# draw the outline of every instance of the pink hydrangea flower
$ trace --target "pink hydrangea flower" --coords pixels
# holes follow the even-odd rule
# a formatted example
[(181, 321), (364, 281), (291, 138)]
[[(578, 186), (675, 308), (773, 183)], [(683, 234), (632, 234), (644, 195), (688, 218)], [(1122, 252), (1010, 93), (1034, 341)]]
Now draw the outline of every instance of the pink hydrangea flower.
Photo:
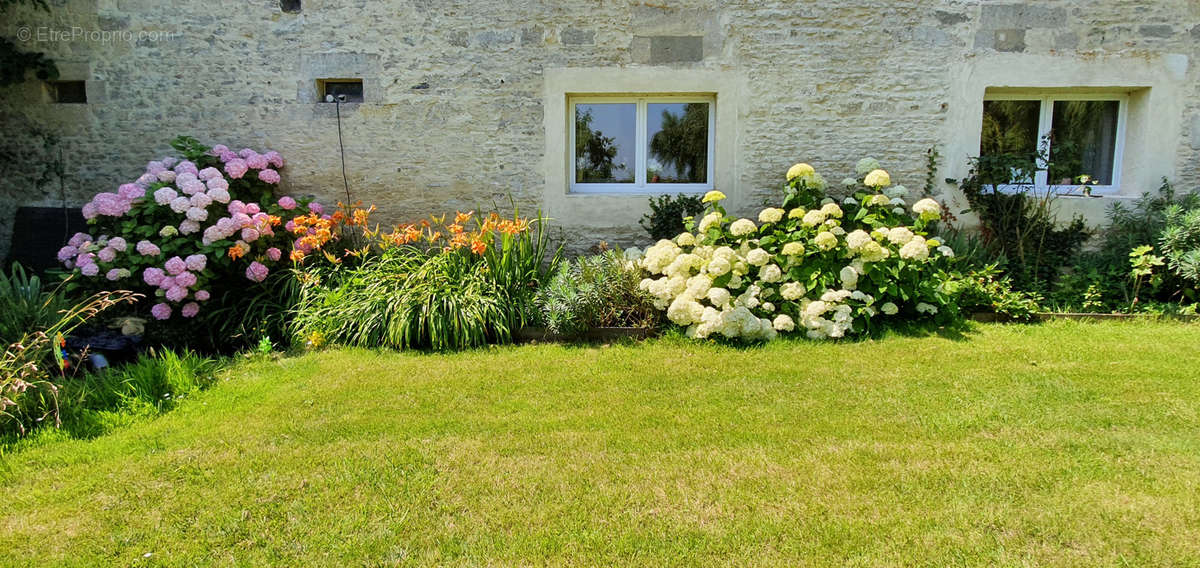
[(210, 190), (216, 190), (218, 189), (222, 190), (227, 191), (229, 187), (229, 183), (225, 178), (221, 177), (217, 177), (209, 180), (205, 183)]
[(60, 249), (57, 254), (57, 260), (60, 262), (65, 262), (74, 258), (79, 252), (77, 248), (68, 244)]
[(106, 279), (110, 281), (115, 281), (121, 278), (121, 269), (114, 268), (109, 270), (106, 274)]
[(159, 181), (167, 183), (172, 183), (176, 178), (176, 172), (169, 170), (165, 170), (158, 173), (157, 176)]
[(143, 272), (143, 281), (150, 286), (159, 286), (162, 281), (165, 277), (165, 273), (161, 268), (153, 267), (148, 267)]
[(318, 215), (323, 215), (324, 210), (320, 203), (314, 201), (309, 203), (308, 207), (310, 212), (314, 213)]
[(116, 257), (116, 251), (109, 247), (104, 247), (97, 253), (97, 257), (104, 262), (112, 262)]
[(177, 163), (177, 158), (167, 156), (161, 160), (162, 165), (166, 168), (170, 168)]
[(175, 284), (185, 288), (189, 288), (197, 284), (198, 277), (193, 273), (185, 271), (176, 276), (175, 277)]
[(188, 173), (195, 177), (198, 171), (196, 164), (188, 160), (184, 160), (174, 167), (174, 171), (178, 174)]
[(80, 232), (76, 232), (68, 241), (68, 245), (74, 247), (78, 247), (82, 245), (86, 242), (91, 241), (92, 239), (91, 235)]
[(150, 185), (158, 181), (156, 175), (148, 173), (143, 173), (135, 182), (136, 184), (146, 189)]
[(231, 151), (220, 153), (219, 158), (223, 163), (227, 163), (238, 158), (237, 154)]
[(264, 155), (268, 160), (270, 164), (277, 168), (282, 168), (284, 165), (284, 161), (282, 157), (279, 152), (275, 151), (267, 151)]
[(222, 176), (219, 170), (213, 167), (206, 167), (198, 172), (197, 175), (198, 179), (205, 181), (208, 181)]
[(285, 210), (290, 210), (295, 209), (298, 205), (294, 198), (287, 196), (282, 196), (278, 201), (278, 205)]
[(90, 277), (96, 276), (99, 272), (99, 265), (92, 263), (80, 266), (79, 271), (84, 275)]
[(269, 269), (264, 265), (256, 261), (253, 261), (246, 270), (246, 277), (250, 280), (256, 282), (261, 282), (266, 279), (266, 278), (269, 273)]
[(120, 216), (129, 211), (131, 205), (128, 200), (124, 199), (117, 193), (103, 192), (96, 195), (92, 201), (97, 211), (100, 215), (111, 216)]
[(241, 158), (245, 158), (254, 155), (258, 153), (249, 148), (243, 148), (237, 152)]
[(205, 269), (207, 262), (207, 257), (202, 254), (194, 254), (186, 257), (185, 262), (188, 269), (197, 272), (202, 271)]
[(206, 290), (199, 290), (194, 293), (195, 299), (199, 301), (207, 301), (210, 297), (210, 293)]
[(248, 170), (248, 166), (244, 160), (240, 159), (234, 159), (225, 163), (224, 170), (232, 179), (239, 179), (243, 177)]
[(200, 231), (201, 225), (196, 221), (189, 219), (185, 219), (178, 227), (179, 234), (188, 235)]
[(260, 236), (259, 232), (253, 228), (243, 228), (240, 234), (242, 240), (247, 242), (247, 243), (256, 241)]
[(246, 203), (244, 210), (245, 215), (254, 215), (260, 213), (261, 209), (257, 203)]
[(245, 212), (245, 205), (242, 201), (238, 200), (233, 200), (228, 204), (227, 209), (230, 215), (235, 215), (240, 214)]
[(197, 193), (192, 195), (190, 199), (191, 206), (197, 208), (206, 208), (212, 203), (212, 199), (205, 193)]
[(156, 256), (162, 253), (158, 246), (147, 240), (142, 240), (137, 243), (136, 247), (136, 251), (143, 256)]
[(284, 224), (286, 230), (290, 233), (294, 231), (295, 229), (295, 225), (294, 221), (290, 220)]
[(225, 204), (229, 203), (231, 199), (230, 194), (225, 189), (217, 188), (213, 188), (208, 191), (207, 194), (213, 202)]
[(159, 289), (168, 290), (177, 286), (177, 285), (173, 276), (165, 276), (158, 285)]
[(190, 302), (182, 306), (180, 314), (186, 318), (191, 318), (196, 316), (200, 310), (200, 306), (195, 302)]
[(208, 211), (201, 207), (192, 206), (187, 209), (186, 212), (187, 219), (199, 222), (205, 221), (208, 217)]
[(158, 320), (165, 320), (170, 318), (172, 310), (168, 304), (164, 303), (157, 303), (151, 309), (151, 313), (154, 318)]
[(182, 188), (186, 184), (191, 182), (198, 181), (198, 176), (190, 172), (184, 171), (186, 172), (178, 172), (175, 181), (176, 185)]
[(278, 184), (281, 178), (279, 173), (272, 169), (263, 169), (258, 173), (258, 177), (261, 181), (272, 184)]
[(177, 213), (184, 213), (190, 206), (190, 199), (185, 196), (178, 196), (171, 201), (169, 205), (172, 210)]
[(147, 163), (146, 172), (156, 176), (160, 173), (166, 170), (166, 166), (160, 161), (152, 161)]
[(119, 186), (117, 194), (123, 199), (131, 201), (144, 197), (145, 193), (145, 188), (133, 183), (129, 183)]
[(266, 168), (270, 165), (268, 159), (264, 156), (260, 154), (254, 154), (244, 158), (248, 166), (253, 169), (262, 170)]
[(74, 264), (81, 267), (95, 262), (95, 254), (88, 252), (85, 252), (78, 254), (74, 260)]
[(212, 155), (218, 155), (231, 151), (228, 147), (222, 144), (219, 144), (212, 147), (209, 153)]
[(164, 268), (168, 274), (173, 275), (171, 276), (177, 275), (187, 270), (187, 265), (185, 261), (177, 255), (167, 260), (164, 264)]
[(168, 301), (175, 302), (181, 301), (187, 297), (188, 293), (187, 289), (180, 286), (175, 286), (168, 289), (165, 293), (165, 297)]
[(306, 254), (312, 251), (312, 246), (305, 242), (304, 242), (302, 238), (297, 238), (293, 243), (293, 248), (300, 250)]
[(154, 192), (154, 201), (160, 205), (168, 205), (180, 195), (173, 189), (168, 187), (162, 187)]
[(192, 195), (201, 194), (207, 190), (206, 184), (198, 180), (193, 180), (180, 185), (182, 192), (186, 195)]
[(108, 244), (107, 246), (117, 251), (122, 252), (126, 250), (128, 245), (126, 240), (121, 237), (113, 237), (108, 240)]
[(90, 202), (82, 206), (81, 210), (81, 214), (85, 219), (89, 220), (93, 219), (99, 215), (99, 213), (96, 207), (93, 203)]
[(231, 221), (236, 229), (252, 226), (254, 223), (252, 219), (247, 213), (243, 212), (232, 215)]
[(282, 251), (276, 247), (272, 247), (266, 250), (266, 254), (267, 258), (274, 262), (275, 261), (279, 261), (282, 255)]

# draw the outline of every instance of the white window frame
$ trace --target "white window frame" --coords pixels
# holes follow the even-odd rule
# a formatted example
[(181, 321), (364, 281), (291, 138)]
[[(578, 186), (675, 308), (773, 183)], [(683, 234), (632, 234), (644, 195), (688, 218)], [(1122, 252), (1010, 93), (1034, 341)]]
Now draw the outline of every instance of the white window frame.
[[(1114, 194), (1119, 193), (1127, 117), (1128, 95), (1112, 93), (1071, 93), (1039, 94), (998, 93), (985, 95), (984, 101), (1011, 100), (1040, 101), (1039, 125), (1037, 139), (1039, 147), (1052, 130), (1054, 101), (1086, 100), (1091, 101), (1115, 101), (1119, 102), (1115, 145), (1113, 159), (1112, 184), (1091, 186), (1091, 193), (1096, 194)], [(1048, 193), (1061, 194), (1076, 194), (1079, 190), (1080, 184), (1063, 185), (1049, 183), (1047, 170), (1044, 164), (1038, 164), (1033, 183), (999, 185), (996, 190), (1013, 193), (1032, 189)]]
[[(715, 169), (716, 97), (711, 95), (632, 95), (626, 96), (570, 95), (566, 107), (568, 114), (568, 167), (569, 192), (574, 193), (668, 194), (687, 193), (702, 193), (714, 189)], [(648, 161), (648, 129), (647, 111), (648, 105), (657, 103), (705, 103), (709, 104), (708, 121), (707, 162), (706, 183), (648, 183), (646, 176), (646, 165)], [(576, 181), (576, 135), (575, 128), (576, 106), (580, 104), (623, 104), (636, 104), (635, 134), (635, 178), (633, 183), (585, 183)]]

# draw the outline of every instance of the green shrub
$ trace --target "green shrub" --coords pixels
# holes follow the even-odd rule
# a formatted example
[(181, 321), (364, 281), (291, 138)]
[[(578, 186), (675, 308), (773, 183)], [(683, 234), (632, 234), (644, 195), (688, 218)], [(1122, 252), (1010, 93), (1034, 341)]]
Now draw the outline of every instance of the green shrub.
[(1166, 210), (1166, 226), (1158, 238), (1169, 266), (1174, 273), (1193, 287), (1200, 285), (1200, 207), (1187, 210), (1178, 205), (1173, 205)]
[(67, 300), (61, 284), (52, 288), (46, 287), (39, 276), (28, 274), (20, 264), (13, 262), (8, 275), (0, 270), (0, 340), (0, 344), (6, 346), (17, 341), (24, 335), (32, 331), (48, 329), (60, 319), (60, 312), (71, 307), (71, 303)]
[(950, 286), (954, 291), (957, 304), (963, 311), (971, 313), (994, 313), (1018, 321), (1030, 321), (1037, 312), (1043, 311), (1041, 304), (1041, 296), (1035, 293), (1016, 290), (1007, 278), (1003, 278), (994, 265), (980, 269), (968, 271), (963, 277), (954, 281)]
[(674, 196), (666, 195), (649, 199), (650, 212), (643, 216), (639, 223), (654, 240), (671, 239), (685, 231), (685, 219), (702, 213), (704, 208), (699, 196), (683, 194)]
[(639, 288), (640, 271), (618, 251), (609, 250), (597, 255), (579, 258), (572, 262), (563, 263), (557, 272), (537, 291), (535, 303), (540, 312), (540, 319), (550, 333), (565, 335), (576, 335), (598, 327), (654, 327), (659, 318), (650, 296)]

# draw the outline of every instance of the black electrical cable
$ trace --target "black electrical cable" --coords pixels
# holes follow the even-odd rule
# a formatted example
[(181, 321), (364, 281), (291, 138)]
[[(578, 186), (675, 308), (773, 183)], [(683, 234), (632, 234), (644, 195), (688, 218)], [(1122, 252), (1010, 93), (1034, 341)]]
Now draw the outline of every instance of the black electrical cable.
[(340, 104), (341, 102), (339, 98), (335, 98), (335, 103), (340, 157), (341, 159), (341, 167), (346, 197), (346, 205), (348, 208), (351, 204), (351, 198), (348, 184), (348, 180), (346, 172), (344, 147), (342, 135), (342, 129), (340, 113)]

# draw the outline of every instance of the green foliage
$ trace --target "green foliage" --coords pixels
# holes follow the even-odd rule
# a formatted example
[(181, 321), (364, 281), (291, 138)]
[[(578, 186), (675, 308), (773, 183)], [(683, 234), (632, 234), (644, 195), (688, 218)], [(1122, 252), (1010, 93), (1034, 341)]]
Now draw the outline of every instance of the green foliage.
[(295, 334), (300, 340), (319, 335), (325, 341), (364, 347), (386, 347), (399, 349), (426, 348), (437, 350), (458, 349), (511, 340), (512, 322), (521, 320), (520, 307), (512, 303), (502, 287), (489, 276), (487, 264), (472, 260), (467, 251), (426, 251), (410, 246), (388, 248), (367, 258), (357, 266), (329, 272), (304, 274), (300, 305), (294, 325)]
[[(972, 160), (970, 173), (959, 185), (970, 205), (970, 210), (979, 215), (983, 242), (1015, 286), (1022, 290), (1041, 291), (1052, 289), (1065, 267), (1070, 267), (1091, 234), (1082, 218), (1077, 216), (1063, 228), (1054, 212), (1055, 193), (1035, 189), (1021, 181), (1033, 178), (1033, 164), (1043, 159), (1037, 155), (1019, 154), (983, 155)], [(1000, 191), (998, 186), (1016, 186), (1015, 192)]]
[(12, 42), (5, 38), (0, 38), (0, 87), (7, 87), (22, 83), (27, 79), (28, 74), (31, 70), (37, 79), (44, 81), (56, 79), (59, 75), (56, 64), (43, 53), (22, 51)]
[(20, 264), (13, 262), (8, 274), (0, 272), (0, 313), (0, 345), (8, 345), (17, 341), (23, 336), (32, 331), (48, 329), (59, 320), (61, 311), (71, 307), (71, 302), (65, 297), (62, 284), (48, 288), (37, 274), (28, 274)]
[(1099, 234), (1097, 246), (1080, 253), (1070, 271), (1061, 277), (1053, 293), (1053, 300), (1058, 308), (1069, 311), (1103, 312), (1124, 310), (1135, 304), (1140, 309), (1152, 302), (1164, 302), (1186, 298), (1191, 289), (1178, 275), (1170, 271), (1160, 272), (1161, 283), (1152, 290), (1139, 290), (1139, 302), (1134, 303), (1134, 281), (1129, 276), (1129, 251), (1141, 246), (1157, 244), (1167, 224), (1167, 210), (1174, 206), (1183, 208), (1200, 207), (1200, 196), (1194, 193), (1177, 194), (1165, 177), (1157, 192), (1143, 194), (1132, 207), (1119, 203), (1112, 204), (1108, 211), (1108, 222)]
[(140, 355), (135, 361), (116, 367), (83, 374), (61, 384), (59, 398), (63, 428), (76, 437), (93, 437), (109, 431), (113, 426), (125, 423), (137, 417), (155, 416), (174, 408), (178, 403), (214, 383), (221, 365), (218, 360), (202, 356), (190, 351), (160, 350)]
[(1019, 321), (1030, 321), (1037, 312), (1042, 311), (1041, 298), (1038, 294), (1016, 290), (1008, 279), (1003, 277), (994, 265), (969, 271), (949, 285), (954, 291), (957, 304), (962, 311), (976, 313), (994, 313)]
[[(564, 256), (563, 244), (551, 238), (547, 221), (538, 210), (536, 217), (530, 220), (529, 229), (515, 233), (501, 233), (497, 241), (491, 244), (482, 255), (488, 277), (508, 300), (510, 317), (506, 325), (513, 330), (537, 320), (536, 309), (533, 304), (533, 296), (540, 285), (556, 271)], [(514, 216), (519, 215), (519, 211), (515, 211)]]
[(563, 263), (553, 277), (538, 290), (534, 302), (540, 312), (540, 320), (552, 334), (577, 335), (598, 327), (654, 327), (659, 317), (649, 294), (639, 288), (640, 272), (631, 261), (625, 260), (619, 251), (609, 250), (597, 255), (579, 258), (572, 262)]
[(1130, 269), (1129, 276), (1134, 282), (1133, 295), (1133, 304), (1136, 305), (1141, 287), (1148, 280), (1152, 287), (1156, 287), (1162, 280), (1161, 275), (1155, 274), (1155, 269), (1164, 265), (1163, 257), (1150, 254), (1153, 249), (1149, 244), (1134, 248), (1129, 254)]
[(1173, 205), (1166, 210), (1166, 225), (1159, 238), (1162, 249), (1173, 272), (1193, 286), (1200, 285), (1200, 207), (1185, 210), (1180, 205)]
[(97, 293), (67, 308), (51, 323), (42, 328), (29, 328), (15, 341), (5, 344), (5, 350), (0, 360), (0, 433), (22, 435), (35, 425), (46, 422), (59, 425), (58, 387), (54, 377), (69, 371), (69, 362), (63, 359), (60, 349), (64, 336), (116, 304), (135, 302), (138, 295), (125, 291)]
[(696, 216), (704, 211), (704, 206), (699, 196), (683, 194), (673, 195), (664, 195), (649, 199), (650, 212), (644, 215), (639, 223), (654, 240), (671, 239), (675, 237), (686, 230), (685, 224), (686, 218)]

